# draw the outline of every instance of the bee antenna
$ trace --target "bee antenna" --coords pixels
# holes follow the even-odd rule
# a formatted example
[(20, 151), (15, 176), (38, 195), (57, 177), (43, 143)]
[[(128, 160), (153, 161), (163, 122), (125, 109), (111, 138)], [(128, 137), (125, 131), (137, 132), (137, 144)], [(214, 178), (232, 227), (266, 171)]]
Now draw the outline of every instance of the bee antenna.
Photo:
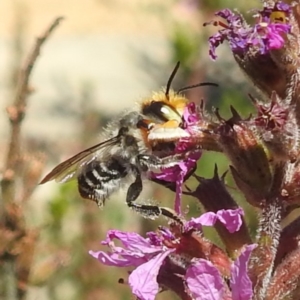
[(168, 100), (169, 100), (169, 93), (172, 82), (178, 70), (180, 65), (180, 61), (178, 61), (169, 78), (167, 83), (165, 95)]
[(184, 91), (198, 87), (205, 86), (214, 86), (218, 87), (219, 85), (215, 83), (207, 82), (201, 82), (203, 83), (199, 83), (192, 85), (181, 88), (176, 92), (179, 93), (180, 93)]

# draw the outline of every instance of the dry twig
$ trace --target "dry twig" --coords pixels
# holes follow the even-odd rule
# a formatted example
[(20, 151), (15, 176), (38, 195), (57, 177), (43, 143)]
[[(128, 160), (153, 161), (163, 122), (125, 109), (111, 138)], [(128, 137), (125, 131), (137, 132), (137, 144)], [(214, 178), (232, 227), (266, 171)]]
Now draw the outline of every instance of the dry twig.
[(20, 156), (20, 147), (21, 125), (24, 118), (27, 104), (27, 97), (30, 91), (29, 84), (29, 80), (35, 63), (40, 53), (40, 49), (44, 43), (63, 18), (58, 16), (54, 21), (45, 32), (45, 33), (38, 38), (33, 48), (30, 52), (23, 66), (20, 71), (17, 85), (15, 98), (12, 105), (7, 107), (7, 111), (11, 126), (11, 136), (2, 180), (2, 196), (4, 203), (10, 202), (14, 199), (15, 191), (14, 184), (15, 186), (15, 175), (18, 170), (18, 159)]

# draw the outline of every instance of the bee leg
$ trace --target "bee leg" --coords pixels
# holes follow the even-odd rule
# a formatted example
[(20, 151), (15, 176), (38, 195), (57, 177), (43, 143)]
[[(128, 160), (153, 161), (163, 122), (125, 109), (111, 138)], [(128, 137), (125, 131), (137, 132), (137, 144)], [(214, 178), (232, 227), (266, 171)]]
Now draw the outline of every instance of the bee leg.
[(135, 175), (136, 173), (136, 178), (134, 182), (130, 185), (127, 192), (126, 201), (127, 204), (130, 208), (144, 216), (144, 217), (154, 219), (162, 215), (171, 219), (178, 223), (182, 224), (182, 221), (178, 215), (174, 211), (170, 209), (165, 207), (161, 207), (153, 205), (152, 205), (137, 204), (133, 202), (137, 199), (141, 192), (143, 187), (142, 182), (140, 171), (135, 167), (134, 166)]

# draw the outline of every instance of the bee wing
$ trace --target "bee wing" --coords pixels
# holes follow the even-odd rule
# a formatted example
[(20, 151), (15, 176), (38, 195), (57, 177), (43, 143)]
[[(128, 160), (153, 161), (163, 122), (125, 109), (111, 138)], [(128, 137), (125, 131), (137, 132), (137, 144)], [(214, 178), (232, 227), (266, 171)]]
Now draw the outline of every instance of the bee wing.
[[(121, 137), (117, 136), (110, 139), (95, 145), (85, 150), (84, 150), (63, 162), (58, 165), (49, 173), (41, 180), (40, 184), (43, 184), (47, 182), (55, 179), (56, 181), (61, 183), (66, 182), (74, 178), (74, 176), (78, 174), (79, 169), (84, 165), (93, 160), (102, 153), (103, 155), (103, 151), (107, 151), (113, 146), (119, 143)], [(99, 153), (95, 154), (96, 151), (99, 151)], [(99, 150), (103, 150), (102, 152)]]

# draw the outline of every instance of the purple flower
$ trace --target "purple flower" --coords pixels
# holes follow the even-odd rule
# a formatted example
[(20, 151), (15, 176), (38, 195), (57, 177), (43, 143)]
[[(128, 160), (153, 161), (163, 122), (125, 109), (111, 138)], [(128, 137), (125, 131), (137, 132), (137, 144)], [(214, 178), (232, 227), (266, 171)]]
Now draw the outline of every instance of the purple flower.
[(285, 41), (283, 35), (290, 32), (290, 25), (286, 24), (276, 23), (268, 23), (263, 22), (256, 24), (253, 28), (253, 36), (251, 40), (250, 39), (252, 45), (259, 48), (262, 55), (273, 49), (279, 49), (283, 46)]
[[(234, 211), (229, 211), (223, 210), (216, 213), (204, 213), (201, 217), (193, 219), (185, 224), (184, 228), (174, 225), (170, 230), (167, 228), (160, 228), (157, 233), (153, 232), (149, 232), (145, 238), (136, 233), (131, 233), (114, 230), (109, 231), (105, 240), (101, 244), (110, 247), (110, 252), (100, 251), (89, 251), (90, 254), (102, 263), (109, 266), (126, 267), (136, 267), (129, 275), (128, 282), (133, 294), (142, 300), (153, 300), (159, 291), (159, 286), (158, 275), (164, 267), (167, 274), (173, 272), (167, 268), (170, 263), (169, 257), (173, 255), (179, 255), (183, 252), (186, 258), (188, 253), (192, 252), (198, 249), (186, 249), (188, 246), (187, 240), (190, 233), (204, 226), (212, 226), (217, 220), (221, 220), (224, 225), (228, 228), (232, 228), (232, 224), (236, 224), (234, 229), (239, 230), (240, 215), (243, 213), (241, 209)], [(221, 263), (224, 261), (222, 256), (218, 257), (217, 261)], [(116, 246), (115, 239), (121, 242), (122, 246)], [(189, 281), (192, 276), (186, 276)], [(214, 268), (219, 272), (217, 268), (213, 265)], [(197, 253), (201, 256), (203, 254)]]
[[(124, 232), (116, 230), (110, 230), (107, 235), (107, 239), (100, 244), (108, 246), (111, 250), (111, 252), (99, 251), (89, 251), (90, 254), (104, 264), (109, 266), (126, 267), (137, 267), (129, 276), (128, 281), (134, 295), (144, 300), (149, 300), (154, 299), (159, 290), (159, 286), (156, 278), (161, 267), (166, 257), (176, 250), (175, 249), (165, 247), (162, 241), (168, 241), (176, 238), (167, 230), (163, 230), (163, 234), (159, 235), (153, 232), (148, 233), (148, 237), (145, 238), (134, 232)], [(123, 247), (117, 247), (113, 240), (115, 239), (119, 240), (122, 243)]]
[(291, 12), (291, 7), (284, 2), (278, 1), (271, 7), (266, 5), (262, 10), (256, 12), (255, 18), (256, 16), (257, 23), (252, 26), (248, 25), (242, 16), (238, 13), (234, 13), (228, 9), (219, 10), (215, 15), (227, 21), (227, 25), (221, 21), (214, 21), (205, 23), (204, 26), (211, 24), (223, 27), (217, 33), (209, 38), (209, 43), (210, 47), (209, 54), (214, 61), (217, 57), (216, 53), (216, 48), (226, 40), (227, 40), (233, 53), (240, 56), (244, 56), (250, 48), (257, 50), (259, 53), (264, 54), (273, 49), (279, 49), (283, 47), (285, 41), (284, 36), (291, 31), (291, 25), (285, 24)]
[(242, 253), (238, 258), (231, 266), (230, 286), (232, 295), (230, 295), (228, 287), (221, 275), (214, 265), (209, 261), (202, 259), (196, 260), (188, 269), (185, 276), (188, 287), (195, 299), (218, 300), (228, 299), (237, 300), (250, 300), (252, 297), (252, 283), (247, 273), (247, 266), (251, 252), (256, 246), (255, 244), (246, 246)]

